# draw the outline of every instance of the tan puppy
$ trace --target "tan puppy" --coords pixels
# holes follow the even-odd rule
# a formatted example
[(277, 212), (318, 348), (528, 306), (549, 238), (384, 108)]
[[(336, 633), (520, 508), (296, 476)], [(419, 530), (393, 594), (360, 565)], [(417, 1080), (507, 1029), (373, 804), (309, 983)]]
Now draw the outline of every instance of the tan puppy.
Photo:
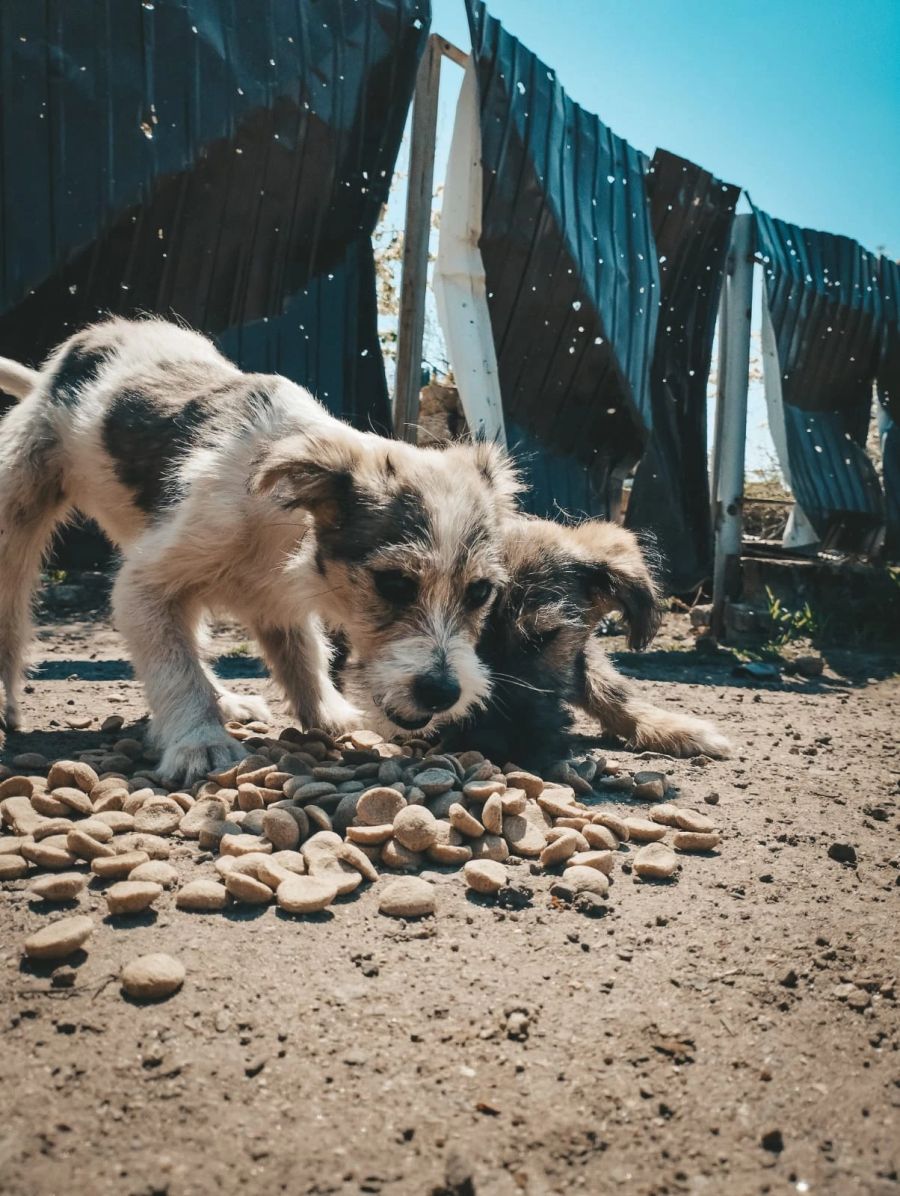
[(114, 592), (114, 613), (148, 697), (164, 778), (185, 785), (244, 754), (222, 725), (223, 718), (262, 715), (261, 703), (226, 693), (198, 658), (198, 633), (208, 612), (231, 613), (251, 629), (300, 722), (338, 730), (361, 719), (328, 679), (329, 652), (320, 628), (324, 619), (342, 630), (350, 646), (354, 693), (390, 728), (431, 730), (445, 720), (458, 719), (489, 696), (490, 678), (475, 649), (487, 612), (507, 577), (500, 544), (502, 521), (513, 513), (518, 480), (500, 450), (486, 444), (425, 450), (357, 431), (331, 416), (306, 390), (277, 375), (244, 375), (204, 337), (164, 320), (112, 320), (92, 326), (64, 342), (39, 372), (0, 359), (0, 386), (24, 400), (0, 422), (0, 689), (5, 689), (5, 720), (11, 728), (18, 724), (17, 694), (30, 627), (30, 599), (44, 552), (56, 526), (75, 509), (95, 519), (124, 555)]

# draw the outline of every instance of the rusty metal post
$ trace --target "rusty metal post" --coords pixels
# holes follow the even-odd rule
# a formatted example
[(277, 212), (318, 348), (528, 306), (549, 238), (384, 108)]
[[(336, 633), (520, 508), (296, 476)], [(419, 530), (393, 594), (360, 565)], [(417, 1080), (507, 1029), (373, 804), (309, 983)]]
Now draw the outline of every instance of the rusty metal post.
[(714, 554), (712, 628), (714, 636), (721, 637), (724, 626), (725, 603), (733, 596), (742, 543), (742, 516), (749, 373), (755, 228), (753, 215), (740, 215), (735, 218), (720, 310), (725, 317), (719, 328), (720, 348), (713, 472), (714, 484)]
[(418, 69), (413, 103), (398, 334), (393, 420), (394, 433), (399, 438), (415, 444), (417, 433), (426, 293), (439, 87), (443, 39), (431, 34)]

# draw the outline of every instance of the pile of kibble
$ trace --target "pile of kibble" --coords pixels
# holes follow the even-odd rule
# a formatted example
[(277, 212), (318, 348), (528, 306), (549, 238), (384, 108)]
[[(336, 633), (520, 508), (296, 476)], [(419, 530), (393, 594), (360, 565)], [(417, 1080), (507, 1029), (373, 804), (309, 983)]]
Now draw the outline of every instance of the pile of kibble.
[[(157, 757), (139, 738), (121, 738), (71, 760), (50, 761), (33, 753), (13, 758), (11, 768), (0, 767), (0, 882), (24, 882), (41, 909), (76, 901), (89, 882), (102, 887), (109, 914), (127, 916), (147, 910), (170, 888), (178, 910), (213, 913), (236, 903), (275, 904), (289, 915), (313, 914), (387, 871), (395, 876), (379, 892), (378, 909), (388, 916), (421, 917), (435, 913), (435, 887), (417, 873), (434, 866), (460, 869), (466, 887), (506, 905), (521, 903), (522, 888), (510, 877), (510, 864), (531, 861), (532, 869), (554, 873), (551, 901), (589, 912), (603, 911), (616, 861), (625, 855), (634, 875), (646, 881), (668, 881), (679, 869), (679, 854), (715, 850), (720, 837), (709, 815), (674, 804), (664, 772), (631, 772), (597, 757), (559, 763), (544, 778), (510, 763), (500, 768), (478, 752), (442, 753), (421, 739), (399, 745), (363, 729), (335, 739), (323, 731), (288, 728), (275, 735), (263, 723), (228, 724), (250, 754), (237, 765), (184, 791), (170, 791), (153, 771)], [(25, 954), (34, 959), (62, 959), (82, 947), (94, 929), (90, 916), (71, 916), (49, 923), (25, 941)], [(136, 996), (163, 996), (181, 986), (183, 967), (166, 956), (149, 956), (135, 962), (122, 985)], [(198, 875), (182, 885), (171, 856), (191, 856)], [(114, 736), (122, 720), (113, 715), (100, 729)], [(627, 803), (625, 812), (611, 812), (610, 797)]]

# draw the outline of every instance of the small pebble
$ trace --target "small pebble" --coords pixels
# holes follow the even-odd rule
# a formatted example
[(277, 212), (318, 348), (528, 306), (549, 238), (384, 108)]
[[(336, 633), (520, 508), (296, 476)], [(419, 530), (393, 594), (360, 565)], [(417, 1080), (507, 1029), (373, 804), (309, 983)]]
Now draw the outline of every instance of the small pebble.
[(186, 969), (180, 961), (167, 954), (158, 953), (145, 955), (131, 961), (122, 969), (121, 978), (122, 986), (127, 995), (137, 1000), (157, 1000), (169, 997), (180, 989), (186, 976)]

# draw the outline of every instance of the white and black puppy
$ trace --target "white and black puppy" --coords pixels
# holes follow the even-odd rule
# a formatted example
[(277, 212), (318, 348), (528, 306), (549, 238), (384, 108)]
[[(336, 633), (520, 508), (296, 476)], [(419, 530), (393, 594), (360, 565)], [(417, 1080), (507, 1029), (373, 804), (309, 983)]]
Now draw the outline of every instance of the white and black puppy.
[(30, 601), (44, 551), (56, 526), (75, 509), (95, 519), (124, 555), (113, 596), (115, 618), (146, 691), (165, 779), (185, 784), (232, 763), (243, 751), (222, 726), (222, 718), (260, 715), (259, 704), (225, 692), (199, 659), (198, 634), (208, 613), (229, 613), (248, 625), (300, 722), (340, 730), (360, 717), (329, 681), (327, 645), (320, 621), (342, 630), (349, 644), (353, 694), (391, 728), (430, 730), (462, 716), (489, 695), (490, 677), (475, 651), (494, 594), (507, 580), (499, 538), (502, 521), (513, 511), (518, 479), (500, 450), (486, 443), (427, 450), (355, 430), (333, 417), (302, 388), (278, 375), (244, 375), (204, 337), (167, 321), (111, 319), (77, 333), (58, 348), (39, 372), (0, 358), (0, 387), (24, 400), (0, 421), (0, 670), (7, 726), (18, 725), (17, 693), (30, 629)]

